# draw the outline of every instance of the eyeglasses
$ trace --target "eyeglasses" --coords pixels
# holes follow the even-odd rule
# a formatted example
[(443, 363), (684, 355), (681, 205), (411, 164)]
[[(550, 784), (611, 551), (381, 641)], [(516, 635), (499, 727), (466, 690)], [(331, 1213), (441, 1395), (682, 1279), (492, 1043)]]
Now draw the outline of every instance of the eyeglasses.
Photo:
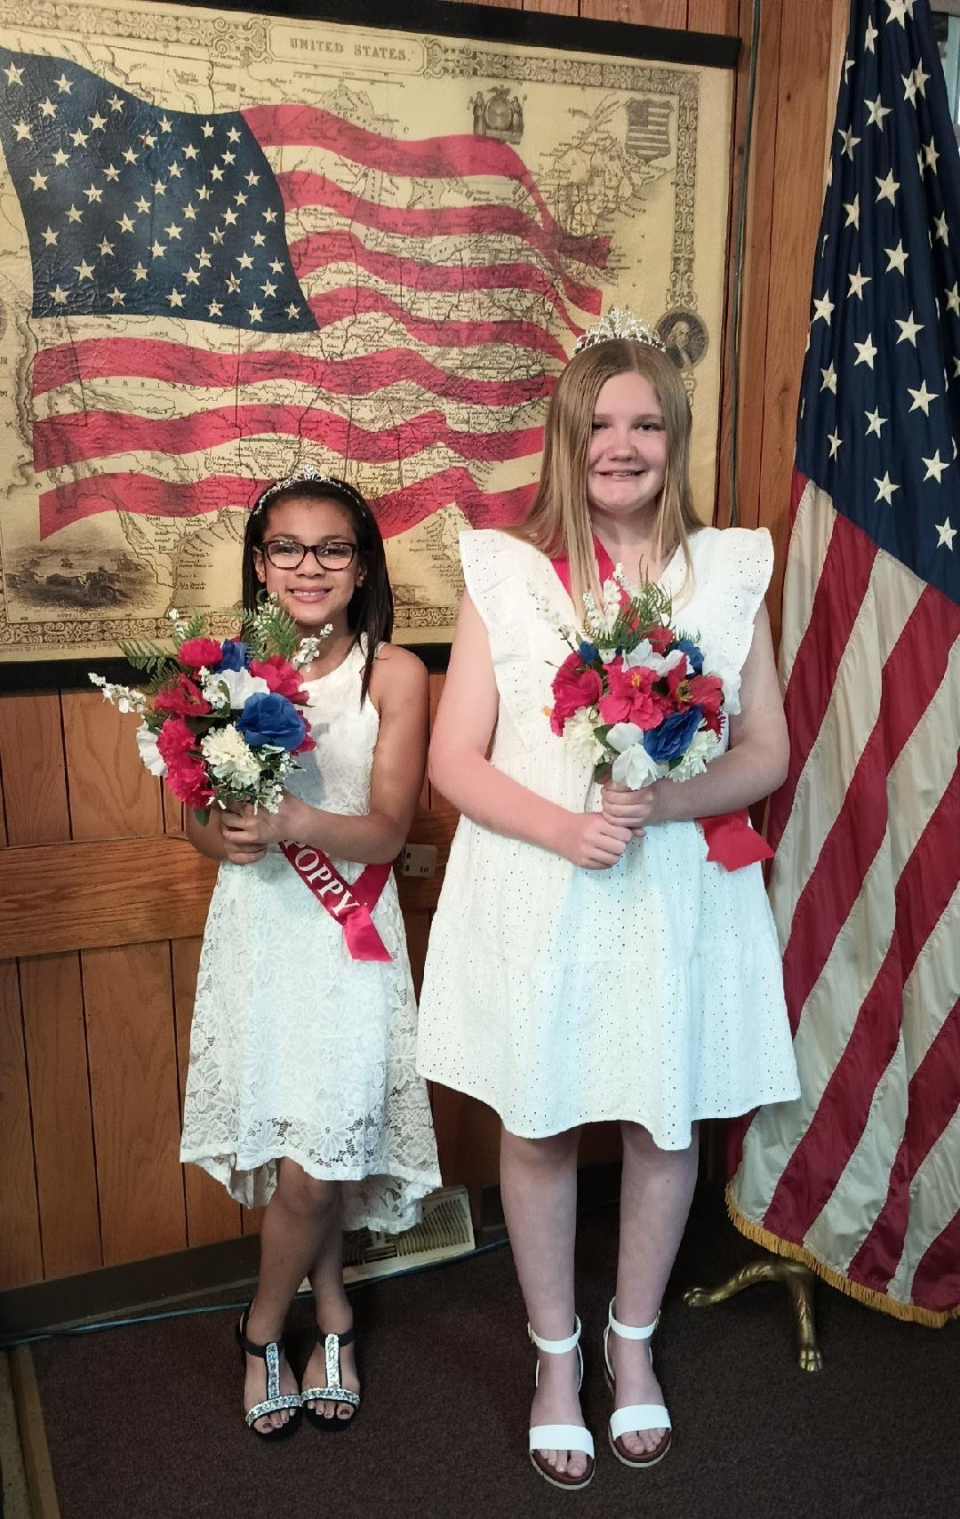
[(324, 569), (335, 571), (347, 569), (356, 557), (357, 545), (351, 542), (335, 540), (313, 545), (306, 545), (288, 540), (276, 539), (263, 544), (263, 551), (270, 564), (281, 570), (295, 570), (302, 564), (307, 554), (312, 552), (319, 566)]

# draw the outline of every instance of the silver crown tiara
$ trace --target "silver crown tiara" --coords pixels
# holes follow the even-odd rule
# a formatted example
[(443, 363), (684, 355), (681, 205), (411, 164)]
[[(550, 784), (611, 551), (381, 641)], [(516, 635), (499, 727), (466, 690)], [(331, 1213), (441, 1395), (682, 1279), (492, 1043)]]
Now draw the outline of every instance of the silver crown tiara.
[(599, 343), (616, 339), (627, 340), (651, 346), (666, 354), (666, 346), (657, 332), (626, 309), (614, 307), (596, 323), (585, 331), (577, 340), (574, 352), (578, 353)]
[(343, 480), (327, 475), (308, 463), (298, 467), (294, 472), (270, 486), (258, 499), (253, 508), (253, 514), (260, 513), (273, 497), (290, 487), (309, 482), (328, 484), (339, 490), (344, 490), (362, 505), (365, 505), (363, 498), (355, 488)]

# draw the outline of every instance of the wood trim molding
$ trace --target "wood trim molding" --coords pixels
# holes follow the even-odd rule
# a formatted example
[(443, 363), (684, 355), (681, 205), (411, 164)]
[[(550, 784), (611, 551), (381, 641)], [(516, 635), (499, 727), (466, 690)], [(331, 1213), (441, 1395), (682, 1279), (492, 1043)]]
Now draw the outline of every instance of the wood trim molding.
[(0, 959), (178, 939), (201, 934), (218, 865), (197, 853), (185, 838), (156, 837), (14, 847), (4, 850), (0, 892)]

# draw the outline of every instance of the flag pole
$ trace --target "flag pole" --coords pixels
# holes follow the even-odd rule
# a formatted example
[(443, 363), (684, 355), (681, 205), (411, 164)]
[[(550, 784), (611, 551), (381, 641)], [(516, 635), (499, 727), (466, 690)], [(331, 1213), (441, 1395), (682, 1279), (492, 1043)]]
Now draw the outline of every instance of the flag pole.
[[(823, 1369), (823, 1358), (817, 1338), (814, 1307), (816, 1274), (801, 1261), (771, 1254), (749, 1262), (716, 1287), (694, 1287), (684, 1293), (683, 1299), (687, 1306), (694, 1308), (714, 1306), (730, 1299), (751, 1286), (772, 1283), (781, 1285), (788, 1294), (796, 1326), (798, 1361), (801, 1371), (817, 1372)], [(831, 54), (831, 74), (838, 82), (845, 52), (850, 18), (849, 0), (834, 0)], [(835, 109), (828, 112), (824, 148), (824, 184), (826, 184), (831, 152)]]

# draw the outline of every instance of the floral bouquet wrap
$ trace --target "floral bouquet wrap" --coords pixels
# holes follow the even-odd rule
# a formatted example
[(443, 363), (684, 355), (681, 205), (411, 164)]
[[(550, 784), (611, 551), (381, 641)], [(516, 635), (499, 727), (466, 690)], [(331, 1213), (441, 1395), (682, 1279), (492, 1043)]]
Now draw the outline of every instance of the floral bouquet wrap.
[(719, 746), (723, 720), (721, 676), (703, 672), (703, 655), (695, 639), (671, 626), (671, 599), (654, 584), (630, 588), (619, 565), (602, 587), (600, 606), (591, 594), (584, 595), (584, 630), (560, 628), (573, 650), (559, 668), (551, 686), (555, 705), (548, 711), (552, 730), (593, 763), (598, 780), (610, 766), (614, 780), (635, 790), (661, 777), (680, 781), (702, 773)]
[(89, 677), (108, 700), (143, 717), (136, 738), (143, 761), (152, 774), (162, 777), (171, 793), (206, 823), (211, 805), (250, 804), (275, 812), (279, 807), (285, 778), (296, 766), (296, 756), (315, 748), (303, 710), (309, 697), (302, 687), (302, 668), (316, 657), (319, 638), (299, 639), (295, 624), (274, 596), (264, 598), (257, 611), (244, 619), (238, 637), (221, 641), (207, 635), (202, 613), (184, 617), (171, 610), (173, 653), (147, 640), (120, 645), (128, 662), (149, 677), (145, 690), (113, 684), (94, 672)]

